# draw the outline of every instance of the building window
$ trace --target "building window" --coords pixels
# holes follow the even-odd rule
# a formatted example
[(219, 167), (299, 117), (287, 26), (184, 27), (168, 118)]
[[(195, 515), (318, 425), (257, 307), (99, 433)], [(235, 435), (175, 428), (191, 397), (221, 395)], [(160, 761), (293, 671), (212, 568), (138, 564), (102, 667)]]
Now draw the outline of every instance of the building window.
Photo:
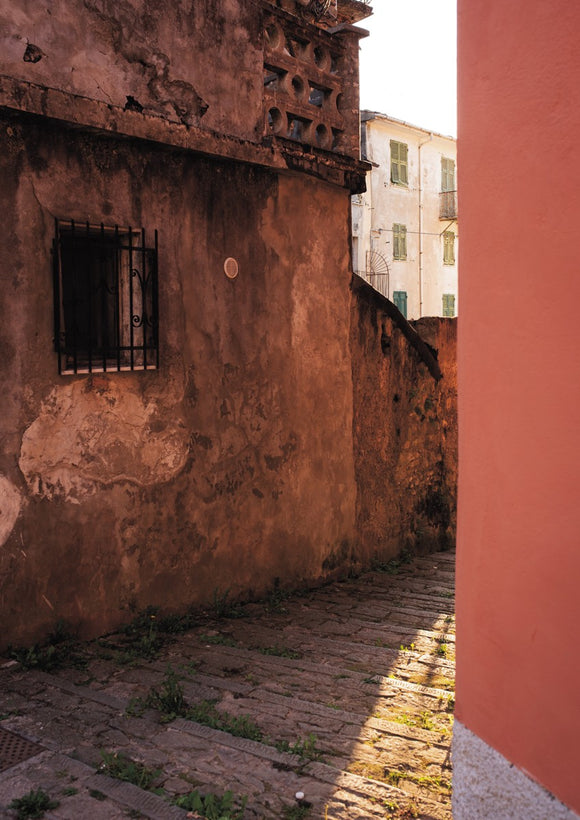
[(443, 157), (441, 159), (441, 192), (450, 192), (456, 190), (455, 181), (455, 160)]
[(407, 291), (393, 291), (393, 301), (395, 305), (406, 319), (407, 317)]
[(443, 294), (442, 299), (443, 313), (443, 317), (455, 317), (455, 294)]
[(408, 185), (408, 145), (397, 141), (390, 140), (391, 160), (391, 182), (402, 185)]
[(406, 238), (407, 230), (405, 225), (396, 223), (392, 227), (393, 233), (393, 260), (407, 260), (407, 242)]
[(147, 247), (144, 229), (97, 226), (85, 223), (57, 220), (53, 246), (54, 282), (55, 346), (58, 355), (60, 373), (82, 373), (129, 370), (155, 369), (158, 364), (157, 231), (154, 240), (154, 247)]
[(455, 235), (454, 231), (448, 230), (443, 232), (443, 261), (445, 265), (455, 265)]
[(441, 159), (441, 181), (440, 204), (440, 219), (457, 219), (457, 195), (455, 173), (455, 160), (443, 157)]

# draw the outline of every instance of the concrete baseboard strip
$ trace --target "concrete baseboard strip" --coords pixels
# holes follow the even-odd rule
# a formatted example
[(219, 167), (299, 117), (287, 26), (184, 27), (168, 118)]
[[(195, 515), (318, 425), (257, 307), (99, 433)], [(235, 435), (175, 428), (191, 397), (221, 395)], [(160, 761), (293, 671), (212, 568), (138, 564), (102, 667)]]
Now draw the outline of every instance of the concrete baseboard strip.
[(452, 750), (453, 768), (453, 816), (454, 820), (530, 820), (579, 820), (579, 816), (480, 738), (456, 720), (454, 725)]

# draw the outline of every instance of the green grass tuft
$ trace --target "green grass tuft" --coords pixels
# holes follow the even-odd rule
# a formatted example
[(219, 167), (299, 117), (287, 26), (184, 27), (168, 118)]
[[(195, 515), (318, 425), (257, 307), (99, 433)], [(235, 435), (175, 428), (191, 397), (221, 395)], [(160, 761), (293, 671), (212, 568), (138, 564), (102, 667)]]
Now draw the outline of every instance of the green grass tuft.
[(8, 807), (16, 811), (16, 820), (24, 820), (44, 817), (44, 812), (57, 808), (59, 803), (50, 799), (50, 798), (41, 788), (31, 791), (19, 798), (14, 799)]
[(204, 795), (195, 790), (186, 794), (178, 796), (173, 801), (175, 805), (188, 811), (188, 816), (204, 818), (208, 820), (242, 820), (247, 800), (246, 795), (239, 799), (235, 798), (232, 791), (228, 791), (221, 797), (210, 793)]

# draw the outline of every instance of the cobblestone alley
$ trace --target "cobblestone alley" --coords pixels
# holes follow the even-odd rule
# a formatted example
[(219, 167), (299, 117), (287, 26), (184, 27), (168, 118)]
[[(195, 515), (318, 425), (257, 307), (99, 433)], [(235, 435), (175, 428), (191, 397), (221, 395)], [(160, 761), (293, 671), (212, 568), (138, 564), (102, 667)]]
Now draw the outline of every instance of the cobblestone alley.
[[(288, 598), (276, 589), (266, 602), (232, 607), (225, 594), (216, 593), (214, 611), (206, 617), (162, 618), (149, 612), (126, 631), (83, 646), (57, 635), (52, 646), (17, 655), (30, 669), (5, 658), (1, 663), (0, 722), (0, 817), (16, 818), (10, 802), (40, 788), (50, 799), (47, 818), (168, 818), (207, 817), (348, 820), (356, 818), (450, 818), (451, 744), (454, 674), (454, 552), (444, 552), (405, 563), (393, 562), (361, 576)], [(222, 797), (212, 815), (209, 793)], [(232, 791), (230, 808), (223, 794)]]

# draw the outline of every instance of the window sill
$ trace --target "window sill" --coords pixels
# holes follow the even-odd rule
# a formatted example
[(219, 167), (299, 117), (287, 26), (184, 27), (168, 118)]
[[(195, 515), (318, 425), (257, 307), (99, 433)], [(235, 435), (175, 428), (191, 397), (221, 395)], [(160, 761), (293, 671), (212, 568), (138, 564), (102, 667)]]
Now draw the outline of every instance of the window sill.
[(60, 374), (64, 376), (73, 375), (90, 375), (96, 373), (105, 373), (109, 374), (121, 372), (150, 371), (154, 371), (158, 369), (155, 364), (147, 364), (147, 366), (141, 365), (135, 365), (132, 367), (129, 365), (113, 366), (105, 368), (101, 365), (91, 366), (90, 368), (87, 366), (80, 366), (75, 369), (71, 368), (63, 369)]

